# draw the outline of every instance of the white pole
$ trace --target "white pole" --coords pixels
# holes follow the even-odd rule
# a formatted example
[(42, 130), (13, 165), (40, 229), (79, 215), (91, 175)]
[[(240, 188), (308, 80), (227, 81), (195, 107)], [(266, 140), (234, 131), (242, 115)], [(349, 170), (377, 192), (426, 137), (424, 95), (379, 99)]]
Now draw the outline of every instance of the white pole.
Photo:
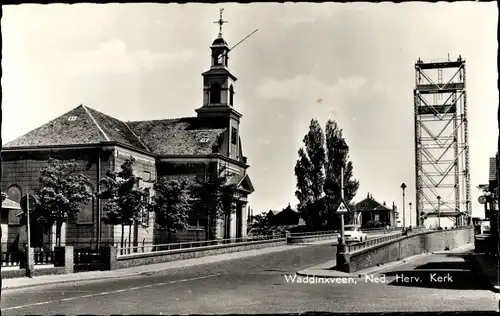
[[(341, 168), (340, 180), (341, 188), (341, 202), (344, 203), (344, 183), (343, 179), (344, 169), (342, 165)], [(344, 215), (345, 214), (341, 213), (341, 245), (344, 245)], [(343, 247), (340, 248), (343, 250)]]
[(441, 227), (440, 222), (440, 207), (441, 203), (440, 200), (441, 200), (440, 196), (437, 197), (438, 201), (438, 228), (440, 228)]

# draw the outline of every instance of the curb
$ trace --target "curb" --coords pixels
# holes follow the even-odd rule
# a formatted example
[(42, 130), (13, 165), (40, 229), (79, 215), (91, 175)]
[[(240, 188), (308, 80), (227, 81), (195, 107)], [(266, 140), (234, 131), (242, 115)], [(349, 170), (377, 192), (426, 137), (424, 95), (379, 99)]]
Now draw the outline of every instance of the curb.
[(113, 279), (124, 277), (136, 276), (144, 273), (142, 272), (138, 273), (132, 273), (113, 276), (96, 277), (88, 278), (89, 277), (84, 278), (80, 278), (68, 280), (59, 280), (49, 281), (37, 284), (28, 284), (8, 286), (2, 286), (1, 290), (10, 290), (24, 288), (40, 286), (43, 286), (55, 284), (63, 284), (75, 282), (90, 281), (100, 280)]
[(297, 271), (296, 274), (299, 276), (313, 277), (332, 278), (339, 278), (348, 277), (361, 278), (364, 276), (371, 274), (380, 273), (382, 270), (394, 267), (407, 262), (416, 258), (431, 255), (430, 253), (423, 253), (425, 254), (420, 254), (404, 258), (400, 260), (391, 262), (368, 268), (356, 272), (350, 273), (345, 273), (345, 275), (337, 275), (339, 276), (321, 274), (310, 271), (315, 269), (305, 269)]

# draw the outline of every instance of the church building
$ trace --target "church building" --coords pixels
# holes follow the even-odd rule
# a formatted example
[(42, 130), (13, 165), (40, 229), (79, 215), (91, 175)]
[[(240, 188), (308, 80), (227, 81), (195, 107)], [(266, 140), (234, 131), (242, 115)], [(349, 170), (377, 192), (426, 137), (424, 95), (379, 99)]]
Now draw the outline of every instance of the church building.
[[(89, 190), (96, 192), (100, 191), (99, 183), (108, 169), (119, 170), (122, 163), (131, 156), (135, 158), (134, 171), (141, 179), (141, 186), (152, 186), (153, 182), (160, 177), (174, 178), (215, 175), (222, 167), (230, 174), (229, 181), (238, 186), (235, 193), (238, 198), (235, 213), (217, 223), (216, 234), (218, 238), (246, 237), (247, 216), (246, 212), (248, 197), (254, 190), (247, 172), (249, 165), (244, 155), (239, 131), (242, 115), (237, 109), (235, 96), (236, 78), (230, 71), (228, 65), (230, 47), (222, 36), (222, 19), (221, 15), (219, 36), (211, 43), (210, 69), (202, 73), (203, 85), (200, 89), (203, 95), (201, 106), (195, 109), (196, 115), (191, 117), (136, 121), (123, 121), (86, 106), (81, 105), (20, 137), (2, 146), (2, 173), (1, 189), (13, 201), (19, 203), (27, 193), (33, 194), (38, 187), (38, 178), (49, 157), (65, 160), (75, 159), (86, 174), (90, 177)], [(63, 226), (62, 243), (87, 246), (104, 242), (119, 243), (121, 234), (121, 227), (111, 227), (102, 223), (104, 201), (96, 199), (82, 208), (77, 217), (70, 220)], [(136, 227), (125, 234), (126, 238), (130, 235), (132, 240), (128, 241), (131, 246), (151, 245), (156, 236), (153, 214), (145, 214), (143, 221), (145, 227)], [(188, 230), (177, 233), (177, 240), (199, 240), (205, 238), (206, 218), (190, 218)], [(22, 241), (25, 228), (21, 227), (15, 211), (8, 215), (8, 232), (2, 236), (2, 243), (16, 244)], [(56, 239), (50, 234), (44, 234), (49, 243)]]

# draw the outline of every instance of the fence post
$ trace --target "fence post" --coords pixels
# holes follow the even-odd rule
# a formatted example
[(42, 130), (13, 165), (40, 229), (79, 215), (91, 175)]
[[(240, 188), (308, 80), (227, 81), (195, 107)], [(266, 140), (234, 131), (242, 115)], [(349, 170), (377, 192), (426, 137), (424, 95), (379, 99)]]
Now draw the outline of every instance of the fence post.
[(53, 261), (54, 259), (54, 267), (61, 267), (65, 266), (65, 247), (63, 246), (56, 246), (55, 248), (54, 246), (53, 257), (54, 255)]
[(108, 270), (113, 270), (117, 268), (117, 248), (114, 246), (110, 246), (102, 249), (102, 254), (105, 268), (103, 269)]
[(34, 262), (35, 264), (34, 252), (34, 248), (32, 247), (26, 250), (29, 252), (29, 257), (27, 252), (23, 255), (27, 256), (28, 261), (26, 265), (26, 270), (29, 271), (31, 276), (34, 276), (35, 274), (35, 267)]
[(66, 246), (64, 247), (65, 251), (65, 256), (64, 261), (65, 273), (68, 274), (73, 273), (74, 271), (74, 246)]

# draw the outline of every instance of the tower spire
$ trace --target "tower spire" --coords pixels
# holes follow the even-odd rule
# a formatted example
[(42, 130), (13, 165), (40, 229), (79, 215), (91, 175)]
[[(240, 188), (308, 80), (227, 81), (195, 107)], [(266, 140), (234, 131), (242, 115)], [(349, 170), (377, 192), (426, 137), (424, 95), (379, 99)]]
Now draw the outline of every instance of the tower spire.
[(220, 11), (220, 17), (218, 21), (215, 21), (213, 22), (219, 24), (219, 35), (217, 36), (222, 37), (222, 28), (223, 24), (228, 23), (228, 21), (224, 21), (223, 18), (223, 14), (224, 8), (221, 8)]

